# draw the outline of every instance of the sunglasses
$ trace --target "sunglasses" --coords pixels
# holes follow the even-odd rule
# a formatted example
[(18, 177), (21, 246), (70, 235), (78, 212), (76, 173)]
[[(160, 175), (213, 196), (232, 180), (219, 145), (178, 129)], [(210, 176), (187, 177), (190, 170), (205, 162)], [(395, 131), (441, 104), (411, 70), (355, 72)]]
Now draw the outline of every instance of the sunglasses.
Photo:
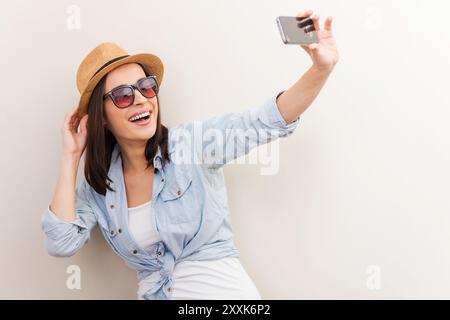
[(158, 91), (158, 85), (156, 80), (156, 76), (149, 76), (139, 80), (133, 85), (121, 85), (115, 88), (114, 88), (103, 96), (104, 100), (110, 97), (116, 107), (121, 108), (126, 108), (133, 105), (135, 97), (135, 89), (137, 89), (143, 96), (147, 98), (151, 98), (157, 95)]

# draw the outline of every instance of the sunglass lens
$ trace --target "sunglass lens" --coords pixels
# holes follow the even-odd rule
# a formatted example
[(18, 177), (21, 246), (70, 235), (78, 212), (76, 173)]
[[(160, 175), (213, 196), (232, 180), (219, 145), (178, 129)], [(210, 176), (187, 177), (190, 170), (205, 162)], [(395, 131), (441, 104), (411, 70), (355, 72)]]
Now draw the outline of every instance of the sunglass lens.
[(158, 92), (158, 87), (155, 79), (153, 78), (147, 78), (138, 83), (138, 87), (142, 94), (147, 98), (151, 98), (155, 96)]
[(126, 87), (124, 88), (119, 88), (113, 91), (112, 93), (112, 97), (113, 99), (115, 104), (120, 108), (124, 108), (130, 106), (133, 102), (133, 92), (131, 88)]

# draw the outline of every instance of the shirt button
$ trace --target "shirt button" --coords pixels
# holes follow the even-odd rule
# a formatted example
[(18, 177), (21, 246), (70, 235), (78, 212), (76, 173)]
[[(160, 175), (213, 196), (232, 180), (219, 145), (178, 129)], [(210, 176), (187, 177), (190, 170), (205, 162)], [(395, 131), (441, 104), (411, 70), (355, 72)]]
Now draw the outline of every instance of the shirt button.
[(135, 249), (133, 250), (133, 254), (137, 254), (138, 251)]
[(111, 230), (110, 233), (112, 236), (115, 234), (114, 230)]
[(122, 233), (122, 229), (120, 227), (118, 230), (118, 233)]
[(112, 210), (114, 208), (114, 204), (111, 204), (110, 207)]
[(180, 195), (181, 193), (181, 191), (179, 189), (177, 192), (177, 195)]
[(163, 179), (162, 177), (161, 182), (164, 182), (164, 178)]
[(172, 292), (173, 288), (172, 290), (172, 287), (170, 287), (166, 290), (168, 290), (168, 292)]
[(157, 255), (161, 255), (162, 254), (161, 251), (157, 251), (157, 253), (156, 251)]

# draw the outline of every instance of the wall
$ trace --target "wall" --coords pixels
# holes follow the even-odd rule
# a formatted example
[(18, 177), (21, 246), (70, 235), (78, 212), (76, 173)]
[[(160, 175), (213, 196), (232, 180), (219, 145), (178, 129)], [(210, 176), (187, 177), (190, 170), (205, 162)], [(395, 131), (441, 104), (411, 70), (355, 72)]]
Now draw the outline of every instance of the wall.
[[(295, 15), (302, 9), (312, 8), (321, 14), (322, 20), (329, 15), (334, 16), (334, 30), (341, 58), (320, 95), (302, 117), (301, 123), (294, 135), (279, 142), (279, 169), (276, 175), (261, 175), (261, 165), (231, 164), (225, 170), (236, 243), (241, 252), (242, 262), (266, 299), (427, 298), (450, 298), (450, 232), (449, 162), (450, 158), (449, 94), (450, 48), (448, 38), (450, 5), (443, 1), (236, 1), (50, 1), (23, 1), (2, 2), (0, 13), (2, 115), (0, 119), (0, 142), (2, 147), (0, 188), (2, 229), (0, 233), (0, 298), (136, 299), (137, 284), (134, 273), (107, 246), (97, 229), (87, 245), (74, 257), (63, 259), (48, 256), (43, 246), (40, 219), (43, 210), (50, 202), (56, 182), (61, 145), (60, 130), (64, 116), (78, 100), (74, 74), (81, 59), (101, 41), (114, 41), (132, 53), (151, 52), (158, 54), (165, 62), (165, 74), (160, 93), (163, 122), (171, 126), (188, 120), (205, 118), (231, 111), (240, 111), (262, 103), (267, 97), (292, 85), (311, 66), (310, 58), (300, 47), (283, 45), (274, 20), (278, 15)], [(71, 290), (66, 287), (67, 267), (78, 265), (82, 273), (81, 290)], [(73, 20), (79, 9), (80, 29)]]

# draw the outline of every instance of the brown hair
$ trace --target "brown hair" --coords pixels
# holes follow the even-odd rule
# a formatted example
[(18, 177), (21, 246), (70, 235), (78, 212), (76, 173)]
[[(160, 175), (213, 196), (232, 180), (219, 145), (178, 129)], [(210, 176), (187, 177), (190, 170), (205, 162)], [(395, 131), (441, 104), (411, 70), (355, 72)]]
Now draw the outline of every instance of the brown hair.
[[(105, 75), (98, 83), (94, 89), (89, 101), (88, 108), (88, 127), (85, 159), (84, 174), (89, 185), (98, 193), (102, 195), (106, 195), (106, 190), (115, 191), (107, 184), (106, 180), (112, 181), (108, 176), (112, 153), (117, 142), (111, 131), (104, 126), (104, 114), (103, 93), (107, 75)], [(170, 162), (168, 151), (168, 129), (160, 123), (160, 119), (159, 96), (157, 95), (158, 106), (157, 125), (155, 133), (147, 142), (145, 150), (145, 155), (147, 162), (147, 168), (153, 166), (153, 161), (158, 149), (158, 145), (161, 149), (162, 167), (166, 162)], [(144, 65), (140, 64), (147, 76), (151, 75)]]

